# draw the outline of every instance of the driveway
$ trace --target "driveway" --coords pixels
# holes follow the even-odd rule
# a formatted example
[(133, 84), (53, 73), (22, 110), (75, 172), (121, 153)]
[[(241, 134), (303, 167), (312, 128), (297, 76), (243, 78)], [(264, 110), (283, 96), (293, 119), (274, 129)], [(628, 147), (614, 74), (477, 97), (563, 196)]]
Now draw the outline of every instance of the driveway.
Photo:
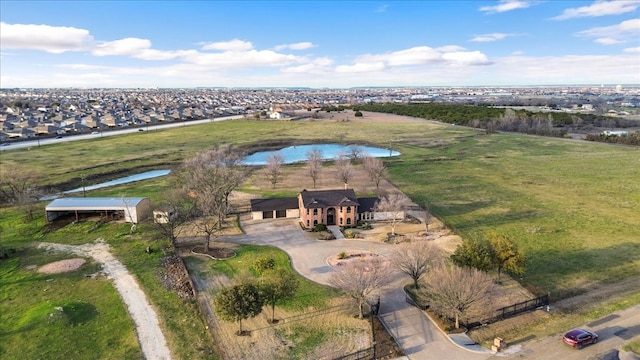
[[(326, 263), (329, 257), (342, 251), (353, 250), (364, 250), (383, 255), (388, 254), (392, 246), (387, 244), (362, 240), (345, 239), (326, 241), (312, 239), (300, 228), (295, 219), (277, 219), (265, 221), (245, 221), (241, 224), (246, 234), (219, 238), (223, 241), (244, 244), (267, 245), (277, 247), (288, 253), (291, 259), (293, 268), (301, 275), (316, 282), (328, 285), (333, 269)], [(407, 303), (402, 288), (410, 279), (398, 273), (392, 284), (382, 291), (381, 298), (380, 318), (394, 337), (409, 359), (423, 360), (432, 359), (464, 360), (487, 359), (492, 355), (489, 351), (477, 352), (467, 350), (455, 345), (449, 337), (439, 330), (423, 312)]]

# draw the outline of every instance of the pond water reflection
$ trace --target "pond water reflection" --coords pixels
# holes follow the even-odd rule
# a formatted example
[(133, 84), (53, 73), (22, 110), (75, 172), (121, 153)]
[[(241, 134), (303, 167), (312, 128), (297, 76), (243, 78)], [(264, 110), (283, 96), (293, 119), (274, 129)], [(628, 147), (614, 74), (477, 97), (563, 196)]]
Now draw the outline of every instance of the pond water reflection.
[[(142, 173), (136, 174), (121, 178), (116, 179), (102, 183), (90, 185), (69, 190), (63, 192), (63, 194), (67, 194), (80, 192), (98, 189), (107, 187), (129, 183), (137, 181), (145, 180), (168, 175), (170, 172), (170, 170), (153, 170)], [(60, 197), (57, 195), (45, 196), (47, 197), (40, 198), (40, 200), (52, 200)]]
[(285, 163), (288, 164), (307, 161), (307, 152), (313, 149), (318, 149), (322, 154), (324, 160), (336, 159), (341, 154), (348, 155), (352, 153), (353, 148), (357, 148), (361, 155), (365, 155), (373, 157), (387, 157), (401, 155), (397, 151), (390, 149), (356, 145), (324, 144), (312, 144), (306, 145), (292, 146), (273, 151), (265, 151), (257, 152), (244, 158), (244, 163), (248, 165), (266, 165), (268, 157), (274, 154), (278, 154), (283, 157)]

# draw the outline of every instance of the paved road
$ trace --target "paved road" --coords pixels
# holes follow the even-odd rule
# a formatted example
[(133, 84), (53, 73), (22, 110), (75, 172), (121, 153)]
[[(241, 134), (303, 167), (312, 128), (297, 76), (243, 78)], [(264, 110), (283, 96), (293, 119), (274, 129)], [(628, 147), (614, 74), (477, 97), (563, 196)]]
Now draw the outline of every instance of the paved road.
[[(295, 220), (287, 219), (279, 219), (271, 221), (245, 221), (242, 225), (246, 235), (223, 237), (219, 240), (245, 244), (269, 245), (280, 248), (289, 254), (294, 269), (303, 276), (322, 284), (328, 284), (333, 270), (327, 263), (328, 258), (342, 251), (353, 250), (365, 250), (380, 254), (387, 254), (392, 247), (386, 244), (360, 240), (351, 240), (345, 239), (329, 241), (322, 241), (311, 239), (300, 229)], [(422, 311), (406, 303), (402, 287), (409, 279), (398, 274), (393, 283), (381, 294), (380, 318), (396, 339), (409, 359), (424, 360), (434, 359), (461, 360), (475, 360), (486, 359), (492, 356), (490, 352), (479, 353), (463, 349), (454, 344), (447, 336), (438, 329)]]
[(196, 120), (154, 125), (140, 127), (124, 128), (115, 130), (99, 131), (99, 134), (82, 134), (78, 135), (72, 134), (68, 135), (64, 135), (60, 138), (50, 137), (37, 140), (10, 142), (2, 143), (7, 145), (0, 146), (0, 151), (16, 149), (25, 149), (59, 143), (82, 140), (93, 139), (101, 137), (114, 136), (132, 133), (139, 133), (142, 135), (146, 131), (162, 130), (171, 128), (195, 125), (213, 122), (217, 122), (236, 119), (242, 119), (245, 115), (235, 115), (233, 116), (222, 117), (211, 119)]
[[(561, 340), (562, 334), (557, 334), (510, 347), (503, 356), (507, 355), (511, 358), (524, 359), (547, 359), (580, 360), (588, 359), (599, 360), (614, 360), (625, 358), (625, 356), (618, 356), (618, 349), (630, 340), (640, 338), (640, 304), (625, 310), (611, 314), (590, 323), (580, 326), (586, 329), (594, 331), (600, 336), (597, 344), (587, 346), (580, 350), (574, 349), (564, 344)], [(633, 359), (632, 354), (625, 354), (627, 359)]]

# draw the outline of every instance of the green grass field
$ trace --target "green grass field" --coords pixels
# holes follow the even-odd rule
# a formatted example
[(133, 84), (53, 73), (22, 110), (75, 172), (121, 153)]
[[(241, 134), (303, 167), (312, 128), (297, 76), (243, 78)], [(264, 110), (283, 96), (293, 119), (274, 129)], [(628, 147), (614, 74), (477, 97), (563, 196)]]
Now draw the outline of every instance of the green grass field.
[[(389, 168), (389, 180), (419, 204), (428, 204), (432, 213), (465, 238), (479, 237), (491, 229), (515, 239), (529, 260), (522, 283), (537, 292), (550, 292), (553, 299), (564, 298), (584, 291), (592, 286), (640, 276), (640, 149), (509, 134), (486, 135), (471, 129), (427, 122), (401, 122), (373, 123), (314, 121), (309, 122), (249, 121), (241, 120), (72, 142), (23, 150), (6, 150), (0, 158), (0, 173), (17, 164), (27, 164), (44, 175), (43, 184), (65, 189), (79, 186), (81, 176), (86, 176), (90, 184), (148, 170), (175, 167), (186, 157), (219, 144), (231, 143), (247, 152), (282, 145), (327, 142), (357, 143), (385, 147), (391, 146), (402, 153), (398, 158), (384, 159)], [(101, 334), (94, 344), (96, 353), (113, 354), (106, 349), (118, 348), (120, 358), (140, 352), (128, 317), (114, 290), (105, 284), (87, 283), (80, 274), (56, 275), (56, 280), (49, 282), (24, 270), (31, 256), (42, 258), (35, 250), (22, 250), (20, 258), (0, 261), (0, 315), (0, 357), (34, 344), (36, 349), (51, 341), (49, 335), (39, 343), (29, 331), (35, 327), (44, 335), (64, 325), (43, 323), (39, 320), (50, 311), (49, 303), (91, 304), (79, 306), (86, 329), (78, 333)], [(208, 358), (212, 347), (193, 304), (186, 304), (161, 287), (157, 275), (161, 253), (143, 257), (143, 249), (149, 245), (159, 248), (165, 243), (149, 225), (141, 225), (133, 236), (126, 225), (83, 223), (48, 232), (41, 217), (25, 224), (18, 209), (0, 208), (1, 241), (3, 246), (21, 249), (34, 240), (78, 244), (104, 237), (112, 246), (114, 253), (136, 276), (159, 312), (171, 346), (178, 358)], [(171, 186), (169, 178), (159, 178), (89, 193), (93, 196), (146, 196), (157, 201), (161, 192)], [(114, 311), (106, 315), (125, 331), (103, 331), (102, 312), (92, 318), (92, 307), (99, 309), (106, 304)], [(53, 286), (61, 295), (54, 303), (30, 294), (44, 285)], [(61, 358), (76, 350), (61, 345), (50, 358)]]

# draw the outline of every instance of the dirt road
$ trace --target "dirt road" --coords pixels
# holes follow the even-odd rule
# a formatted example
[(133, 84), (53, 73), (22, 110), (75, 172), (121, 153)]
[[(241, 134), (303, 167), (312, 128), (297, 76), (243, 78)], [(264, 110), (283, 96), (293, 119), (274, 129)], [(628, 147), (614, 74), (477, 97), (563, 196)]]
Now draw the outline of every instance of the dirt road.
[(151, 360), (166, 360), (171, 359), (171, 354), (159, 324), (155, 310), (148, 301), (145, 294), (125, 266), (110, 253), (108, 244), (99, 239), (94, 243), (84, 244), (79, 246), (50, 243), (39, 243), (38, 248), (54, 251), (70, 252), (82, 256), (90, 256), (102, 265), (104, 274), (113, 281), (116, 288), (126, 305), (127, 309), (135, 324), (140, 345), (145, 358)]

